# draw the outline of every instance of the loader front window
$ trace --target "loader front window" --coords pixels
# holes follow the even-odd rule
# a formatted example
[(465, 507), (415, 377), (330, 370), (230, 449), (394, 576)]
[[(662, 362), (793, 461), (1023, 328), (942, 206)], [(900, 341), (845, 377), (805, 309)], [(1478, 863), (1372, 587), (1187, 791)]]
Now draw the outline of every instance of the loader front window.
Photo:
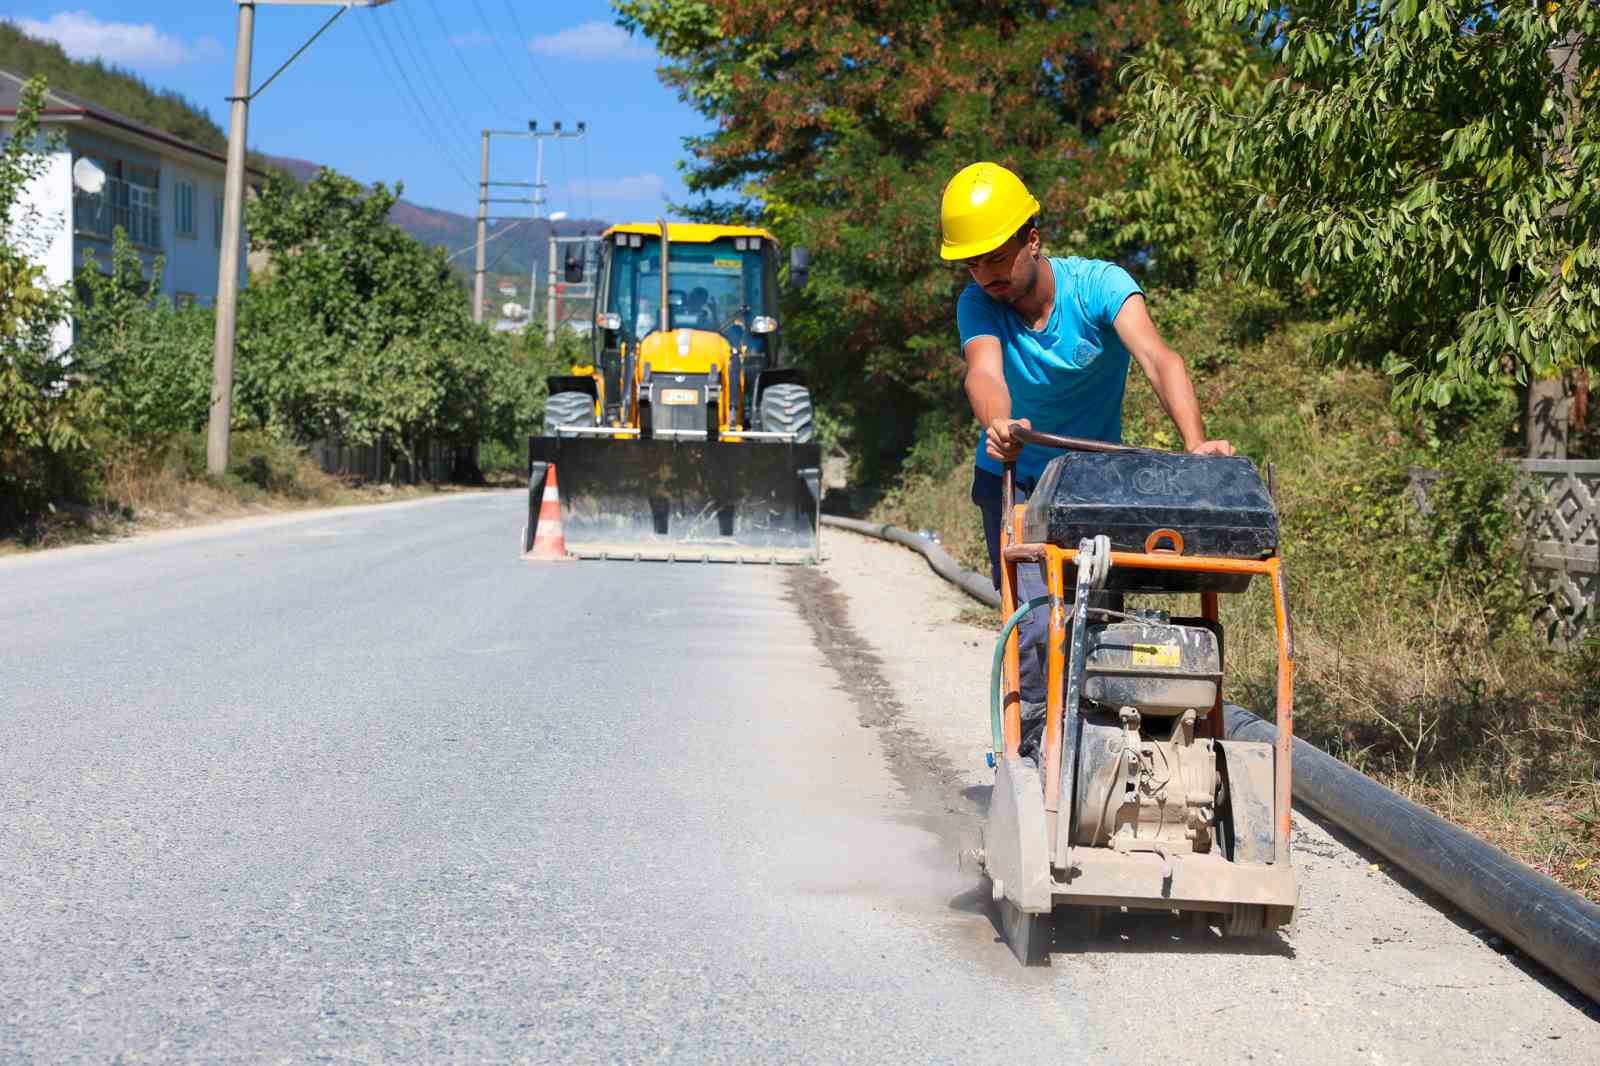
[[(761, 250), (735, 248), (732, 238), (706, 243), (674, 242), (669, 255), (669, 298), (670, 327), (710, 330), (722, 333), (736, 348), (743, 344), (754, 350), (764, 350), (767, 338), (749, 331), (750, 322), (758, 315), (769, 315)], [(659, 306), (661, 289), (659, 239), (646, 238), (641, 248), (617, 247), (613, 255), (611, 287), (616, 311), (631, 344), (664, 327)]]

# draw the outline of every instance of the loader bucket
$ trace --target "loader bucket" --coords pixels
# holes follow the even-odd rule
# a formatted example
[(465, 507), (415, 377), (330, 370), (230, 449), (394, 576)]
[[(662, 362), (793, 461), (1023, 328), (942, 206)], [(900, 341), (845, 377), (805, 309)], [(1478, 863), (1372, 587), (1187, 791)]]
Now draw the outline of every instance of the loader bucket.
[(677, 561), (815, 563), (819, 553), (820, 446), (814, 443), (732, 443), (584, 437), (534, 437), (530, 439), (529, 512), (523, 547), (533, 543), (548, 466), (557, 467), (562, 525), (569, 554), (582, 558)]

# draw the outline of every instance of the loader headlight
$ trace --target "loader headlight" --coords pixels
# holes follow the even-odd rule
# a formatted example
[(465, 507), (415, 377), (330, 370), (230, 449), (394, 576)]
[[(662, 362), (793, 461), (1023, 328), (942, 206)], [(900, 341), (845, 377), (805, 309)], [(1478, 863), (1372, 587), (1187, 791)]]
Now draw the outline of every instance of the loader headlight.
[(751, 331), (757, 334), (765, 334), (775, 332), (777, 328), (777, 324), (774, 318), (767, 316), (756, 316), (751, 323)]

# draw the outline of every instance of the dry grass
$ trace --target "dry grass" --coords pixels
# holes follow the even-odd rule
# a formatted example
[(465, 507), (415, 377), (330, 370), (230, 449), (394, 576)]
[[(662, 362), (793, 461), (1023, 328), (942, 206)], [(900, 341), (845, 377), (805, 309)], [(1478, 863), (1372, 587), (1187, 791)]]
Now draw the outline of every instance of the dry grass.
[[(1297, 617), (1296, 721), (1299, 734), (1414, 801), (1471, 830), (1592, 899), (1600, 900), (1600, 723), (1594, 687), (1584, 683), (1571, 656), (1497, 644), (1470, 602), (1442, 603), (1432, 617), (1412, 618), (1375, 608), (1362, 627), (1328, 627), (1310, 610)], [(1223, 612), (1229, 635), (1230, 681), (1239, 702), (1265, 710), (1271, 707), (1273, 640), (1264, 604), (1228, 603)]]
[[(400, 485), (352, 480), (326, 474), (304, 454), (274, 447), (268, 463), (257, 463), (252, 474), (262, 485), (231, 472), (224, 480), (194, 474), (193, 456), (176, 447), (126, 455), (108, 461), (101, 469), (97, 503), (86, 505), (62, 505), (26, 537), (0, 537), (0, 555), (113, 539), (149, 531), (193, 526), (233, 518), (299, 509), (407, 500), (440, 493), (472, 490), (450, 485)], [(247, 448), (244, 458), (248, 461), (257, 451)]]

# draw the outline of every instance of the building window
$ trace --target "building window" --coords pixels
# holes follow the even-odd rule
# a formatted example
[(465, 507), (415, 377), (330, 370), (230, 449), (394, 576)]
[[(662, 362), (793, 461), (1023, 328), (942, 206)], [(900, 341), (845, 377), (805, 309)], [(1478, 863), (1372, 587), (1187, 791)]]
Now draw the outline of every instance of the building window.
[(220, 249), (222, 241), (224, 210), (224, 200), (223, 195), (219, 193), (213, 197), (213, 216), (214, 224), (213, 229), (214, 247)]
[(175, 184), (175, 216), (176, 232), (180, 237), (196, 237), (194, 203), (195, 186), (192, 182), (180, 181)]
[(108, 176), (102, 191), (92, 194), (79, 189), (74, 190), (74, 225), (78, 232), (109, 241), (115, 228), (122, 227), (132, 243), (146, 248), (161, 249), (161, 220), (158, 173), (152, 168), (134, 166), (119, 160), (94, 158)]

